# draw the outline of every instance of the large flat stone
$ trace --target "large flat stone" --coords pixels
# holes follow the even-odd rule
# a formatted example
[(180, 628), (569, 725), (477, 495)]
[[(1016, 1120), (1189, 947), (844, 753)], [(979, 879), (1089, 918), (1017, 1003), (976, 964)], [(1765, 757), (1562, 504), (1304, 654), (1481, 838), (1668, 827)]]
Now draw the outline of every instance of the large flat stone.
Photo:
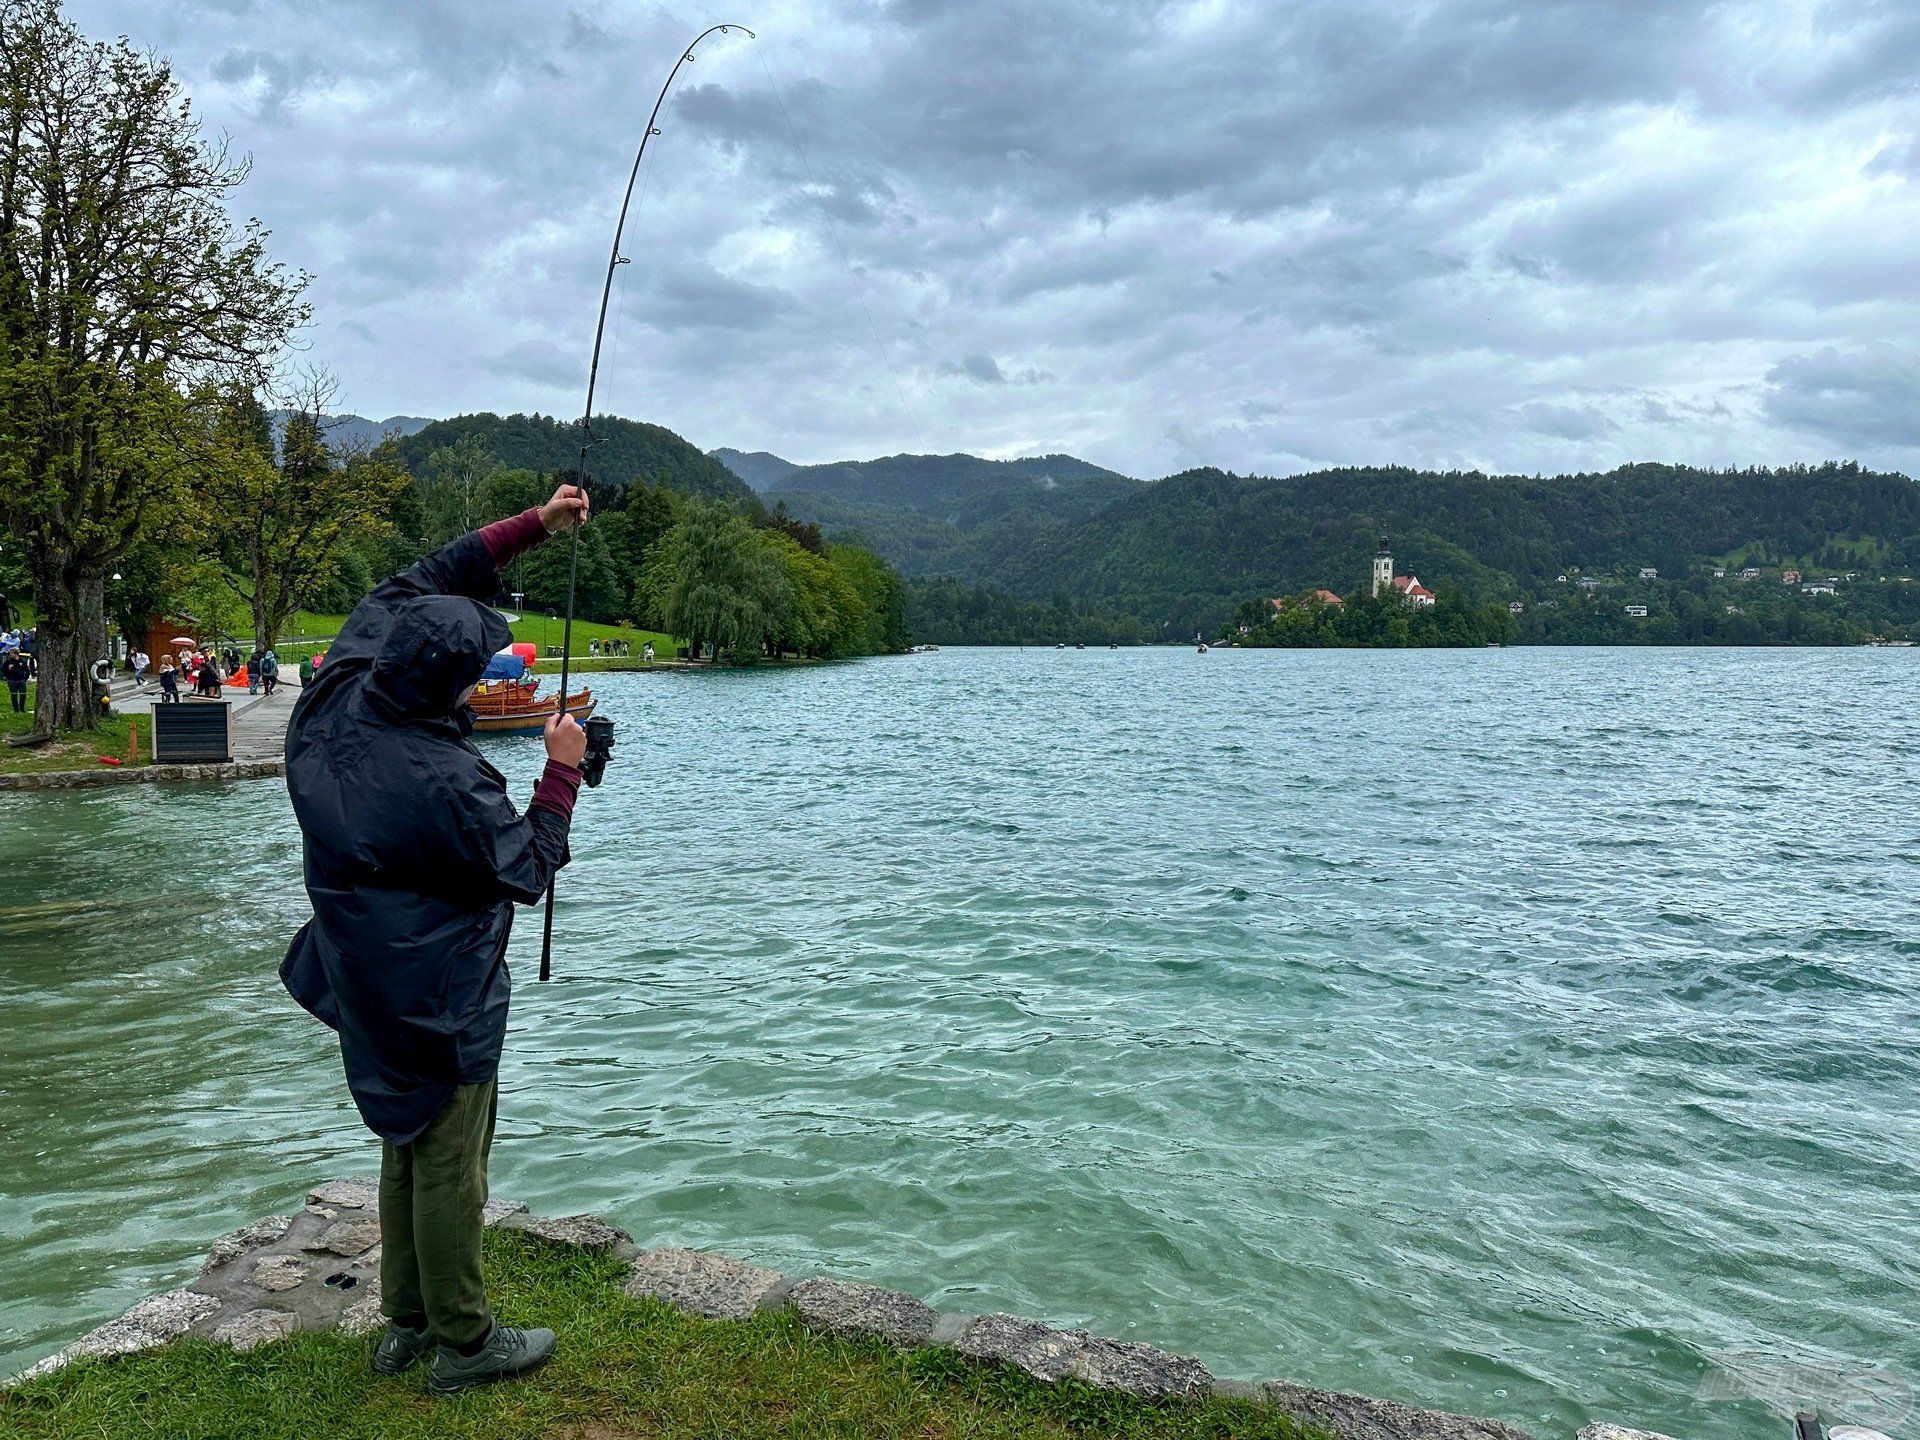
[(310, 1190), (307, 1196), (307, 1204), (342, 1208), (378, 1210), (378, 1179), (371, 1176), (356, 1176), (328, 1180)]
[(925, 1344), (932, 1337), (937, 1312), (923, 1302), (905, 1294), (865, 1284), (814, 1277), (801, 1282), (792, 1290), (792, 1302), (805, 1324), (837, 1335), (879, 1337), (904, 1348)]
[(229, 1345), (237, 1351), (245, 1351), (292, 1334), (296, 1328), (296, 1317), (289, 1312), (265, 1309), (255, 1309), (224, 1320), (213, 1330), (211, 1338)]
[(382, 1294), (377, 1276), (356, 1293), (360, 1296), (346, 1307), (338, 1320), (338, 1328), (348, 1336), (362, 1337), (377, 1333), (385, 1328), (387, 1320), (381, 1309)]
[(632, 1237), (625, 1231), (609, 1225), (598, 1217), (588, 1214), (560, 1217), (545, 1217), (529, 1215), (510, 1215), (502, 1221), (502, 1228), (514, 1229), (552, 1243), (570, 1245), (596, 1252), (611, 1250), (623, 1242), (631, 1243)]
[(182, 1288), (146, 1298), (118, 1317), (29, 1368), (18, 1378), (25, 1380), (49, 1373), (76, 1359), (86, 1357), (111, 1357), (144, 1352), (168, 1343), (220, 1307), (218, 1299)]
[(1322, 1390), (1275, 1381), (1261, 1386), (1266, 1399), (1274, 1406), (1332, 1431), (1341, 1440), (1531, 1440), (1527, 1433), (1497, 1421), (1416, 1408), (1397, 1402)]
[(1672, 1440), (1661, 1433), (1628, 1428), (1608, 1422), (1594, 1422), (1585, 1426), (1578, 1432), (1576, 1440)]
[(755, 1266), (723, 1255), (676, 1248), (643, 1251), (632, 1263), (633, 1274), (623, 1287), (629, 1295), (654, 1297), (693, 1312), (718, 1318), (743, 1319), (750, 1317), (761, 1302), (783, 1278), (778, 1271)]
[(1212, 1376), (1197, 1359), (1173, 1354), (1142, 1343), (1086, 1337), (1072, 1365), (1073, 1376), (1089, 1384), (1147, 1398), (1200, 1397), (1210, 1392)]
[(1074, 1361), (1082, 1349), (1082, 1338), (1077, 1332), (1061, 1331), (1032, 1320), (996, 1312), (972, 1320), (952, 1346), (961, 1353), (978, 1360), (1011, 1364), (1043, 1380), (1056, 1381), (1071, 1375)]
[(320, 1234), (306, 1244), (305, 1249), (332, 1254), (348, 1258), (364, 1254), (378, 1244), (380, 1237), (379, 1221), (375, 1218), (349, 1217), (336, 1221)]
[(311, 1270), (311, 1263), (297, 1255), (273, 1255), (259, 1260), (254, 1267), (251, 1281), (261, 1289), (270, 1292), (283, 1292), (299, 1286), (307, 1277)]
[(483, 1209), (483, 1225), (490, 1227), (499, 1225), (509, 1217), (528, 1212), (528, 1206), (522, 1202), (488, 1199)]
[(201, 1267), (202, 1274), (238, 1259), (250, 1252), (272, 1244), (284, 1237), (293, 1220), (291, 1215), (271, 1215), (250, 1223), (218, 1239), (210, 1249)]

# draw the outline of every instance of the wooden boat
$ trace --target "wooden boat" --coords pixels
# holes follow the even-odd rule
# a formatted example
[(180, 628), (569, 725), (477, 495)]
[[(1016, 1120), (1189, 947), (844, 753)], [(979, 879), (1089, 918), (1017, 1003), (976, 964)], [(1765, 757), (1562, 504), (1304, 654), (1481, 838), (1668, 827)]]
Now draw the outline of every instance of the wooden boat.
[(515, 681), (495, 681), (483, 682), (469, 699), (469, 704), (476, 714), (490, 714), (520, 708), (533, 703), (540, 681), (532, 678)]
[[(552, 702), (530, 699), (527, 703), (509, 708), (474, 710), (473, 728), (475, 733), (540, 733), (556, 707)], [(596, 703), (589, 688), (568, 696), (566, 710), (577, 721), (583, 722), (593, 714)]]

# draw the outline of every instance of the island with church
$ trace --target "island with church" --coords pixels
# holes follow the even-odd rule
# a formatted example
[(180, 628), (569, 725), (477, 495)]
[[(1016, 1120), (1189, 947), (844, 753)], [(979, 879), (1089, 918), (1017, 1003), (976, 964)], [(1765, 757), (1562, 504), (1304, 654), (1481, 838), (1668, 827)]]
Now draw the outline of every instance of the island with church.
[(1468, 648), (1511, 643), (1516, 630), (1515, 607), (1498, 603), (1472, 603), (1443, 585), (1438, 592), (1427, 588), (1412, 570), (1398, 574), (1388, 539), (1383, 534), (1364, 583), (1345, 596), (1326, 588), (1314, 588), (1295, 595), (1247, 600), (1236, 610), (1235, 632), (1221, 638), (1224, 645), (1255, 648)]

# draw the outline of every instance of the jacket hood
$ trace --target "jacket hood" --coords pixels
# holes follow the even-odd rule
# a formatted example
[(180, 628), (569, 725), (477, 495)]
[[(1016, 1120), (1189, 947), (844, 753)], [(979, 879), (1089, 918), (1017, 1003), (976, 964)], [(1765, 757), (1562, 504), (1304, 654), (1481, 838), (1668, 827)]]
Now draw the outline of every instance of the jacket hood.
[(478, 680), (491, 656), (512, 641), (511, 631), (497, 612), (473, 600), (448, 594), (412, 597), (396, 607), (376, 656), (369, 688), (384, 710), (400, 719), (454, 719), (459, 693)]

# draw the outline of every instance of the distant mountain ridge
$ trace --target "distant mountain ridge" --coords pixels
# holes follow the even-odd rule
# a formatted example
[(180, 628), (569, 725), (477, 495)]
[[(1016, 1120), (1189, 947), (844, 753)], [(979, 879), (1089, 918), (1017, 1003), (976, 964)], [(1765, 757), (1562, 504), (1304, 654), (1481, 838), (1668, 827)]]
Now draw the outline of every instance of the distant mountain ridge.
[(972, 551), (1017, 550), (1034, 534), (1091, 517), (1142, 487), (1145, 483), (1071, 456), (1057, 454), (998, 461), (967, 454), (931, 455), (901, 454), (873, 459), (800, 466), (763, 452), (758, 457), (741, 457), (735, 473), (763, 477), (754, 482), (762, 498), (801, 519), (817, 522), (835, 534), (863, 539), (909, 575), (948, 574), (987, 578)]
[[(389, 437), (405, 437), (416, 433), (435, 422), (427, 417), (396, 415), (377, 421), (354, 414), (327, 416), (326, 429), (328, 444), (336, 452), (346, 452), (373, 448)], [(292, 411), (282, 408), (268, 412), (277, 445)]]
[[(589, 455), (590, 470), (595, 482), (625, 486), (637, 480), (665, 486), (687, 494), (744, 505), (755, 498), (750, 487), (719, 462), (675, 433), (659, 425), (602, 415), (594, 419), (595, 444)], [(488, 411), (431, 422), (416, 432), (390, 441), (390, 454), (411, 473), (418, 473), (435, 450), (473, 436), (502, 467), (552, 474), (577, 468), (580, 457), (580, 431), (577, 423), (539, 414), (498, 415)]]
[(757, 492), (764, 492), (772, 485), (789, 474), (802, 468), (799, 464), (767, 452), (743, 452), (727, 447), (721, 447), (708, 452), (712, 458), (718, 461)]
[(1652, 463), (1623, 465), (1611, 471), (1542, 477), (1427, 472), (1401, 467), (1352, 467), (1284, 477), (1240, 476), (1206, 468), (1144, 483), (1062, 455), (1001, 462), (970, 456), (904, 456), (766, 471), (763, 498), (836, 534), (858, 534), (911, 578), (942, 577), (1028, 601), (1061, 600), (1135, 617), (1178, 634), (1220, 621), (1243, 599), (1323, 587), (1348, 594), (1362, 582), (1383, 531), (1403, 571), (1481, 602), (1542, 596), (1570, 569), (1633, 576), (1643, 566), (1677, 578), (1729, 561), (1920, 574), (1920, 486), (1904, 475), (1867, 471), (1851, 463), (1719, 471)]

